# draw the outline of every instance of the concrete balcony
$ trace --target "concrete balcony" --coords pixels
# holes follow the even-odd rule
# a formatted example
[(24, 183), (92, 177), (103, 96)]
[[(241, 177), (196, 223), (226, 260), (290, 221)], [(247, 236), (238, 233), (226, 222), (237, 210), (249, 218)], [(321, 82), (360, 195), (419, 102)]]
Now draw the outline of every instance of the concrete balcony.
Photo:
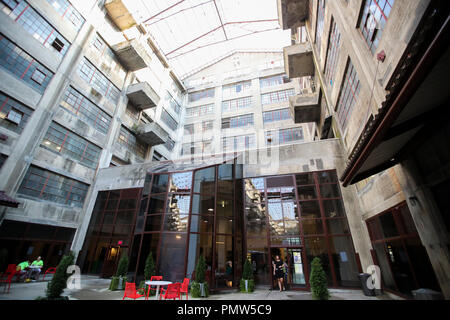
[(288, 46), (283, 48), (285, 71), (289, 78), (295, 78), (307, 76), (313, 76), (315, 72), (315, 68), (311, 46), (308, 42)]
[(159, 95), (153, 89), (148, 82), (141, 82), (128, 86), (126, 94), (129, 100), (137, 109), (141, 110), (156, 107), (160, 100)]
[(153, 123), (142, 124), (137, 127), (136, 133), (136, 137), (143, 142), (149, 144), (147, 145), (153, 146), (165, 143), (168, 139), (169, 135), (160, 125), (155, 122), (151, 122)]
[(108, 0), (104, 5), (108, 15), (117, 27), (122, 31), (123, 31), (137, 24), (133, 17), (124, 4), (121, 0)]
[(122, 42), (115, 45), (112, 48), (120, 61), (128, 70), (134, 71), (145, 68), (150, 65), (151, 59), (145, 48), (139, 42), (137, 39)]
[(321, 109), (319, 97), (319, 93), (309, 93), (307, 94), (300, 94), (290, 97), (289, 101), (291, 109), (294, 115), (294, 119), (295, 123), (305, 123), (314, 122), (318, 123), (320, 120)]
[(278, 16), (279, 24), (283, 30), (300, 27), (305, 25), (305, 21), (308, 17), (309, 13), (309, 0), (277, 0)]

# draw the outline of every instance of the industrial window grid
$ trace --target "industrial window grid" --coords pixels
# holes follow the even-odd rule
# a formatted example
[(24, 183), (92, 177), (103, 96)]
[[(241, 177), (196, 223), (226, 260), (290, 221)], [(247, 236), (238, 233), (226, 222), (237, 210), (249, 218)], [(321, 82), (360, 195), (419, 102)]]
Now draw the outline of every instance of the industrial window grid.
[(322, 37), (324, 25), (325, 10), (326, 0), (319, 0), (317, 6), (318, 4), (317, 12), (316, 33), (315, 42), (317, 46), (319, 54), (320, 58), (321, 44)]
[(98, 51), (99, 55), (102, 59), (102, 64), (107, 67), (105, 69), (112, 70), (116, 74), (122, 79), (124, 79), (126, 75), (125, 68), (121, 65), (119, 61), (116, 57), (113, 51), (101, 37), (97, 33), (91, 43), (92, 47)]
[(175, 145), (175, 141), (169, 137), (168, 138), (164, 144), (165, 148), (170, 151), (172, 151)]
[(261, 99), (262, 105), (266, 105), (276, 103), (287, 101), (288, 101), (290, 96), (294, 96), (295, 95), (295, 91), (293, 88), (289, 88), (291, 89), (277, 91), (266, 93), (261, 95)]
[(176, 131), (178, 127), (178, 122), (163, 108), (161, 115), (161, 119), (171, 130)]
[(60, 101), (60, 106), (69, 111), (91, 126), (96, 130), (104, 134), (107, 134), (112, 118), (106, 113), (80, 93), (73, 88), (69, 86), (65, 93), (63, 98), (61, 102)]
[(335, 73), (340, 51), (341, 43), (341, 34), (337, 25), (333, 17), (331, 21), (330, 34), (328, 48), (326, 61), (325, 72), (325, 77), (328, 85), (333, 86)]
[(248, 114), (244, 115), (232, 117), (222, 119), (222, 129), (233, 128), (245, 127), (254, 125), (254, 115), (252, 114)]
[(52, 122), (40, 146), (69, 157), (70, 159), (87, 166), (92, 169), (96, 169), (102, 149), (59, 125), (54, 122)]
[(229, 96), (233, 94), (247, 92), (251, 90), (251, 82), (250, 80), (248, 81), (244, 81), (236, 83), (225, 85), (222, 88), (223, 97), (224, 96)]
[(211, 150), (212, 145), (212, 141), (210, 140), (206, 140), (204, 141), (192, 142), (183, 144), (181, 150), (181, 155), (187, 155), (200, 154), (211, 153), (212, 149)]
[(89, 186), (86, 184), (64, 176), (37, 167), (31, 165), (26, 173), (24, 178), (19, 188), (18, 193), (32, 198), (39, 199), (75, 207), (82, 207)]
[[(1, 126), (10, 130), (17, 133), (21, 133), (27, 122), (33, 112), (32, 109), (24, 105), (12, 98), (0, 92), (0, 126)], [(11, 112), (15, 113), (20, 112), (21, 118), (19, 122), (11, 121), (8, 120)]]
[(206, 115), (211, 114), (214, 112), (214, 104), (207, 104), (209, 105), (204, 105), (195, 107), (187, 108), (186, 111), (186, 117), (194, 117)]
[(166, 100), (172, 109), (172, 110), (176, 112), (176, 114), (180, 114), (181, 112), (181, 107), (178, 103), (172, 96), (169, 92), (167, 92), (166, 99)]
[(223, 152), (236, 151), (241, 150), (245, 150), (256, 146), (256, 143), (255, 134), (251, 134), (249, 135), (244, 135), (228, 137), (223, 137), (222, 140), (222, 148)]
[(147, 150), (147, 146), (144, 144), (138, 141), (135, 135), (128, 130), (122, 126), (121, 127), (120, 132), (118, 138), (118, 143), (122, 144), (125, 148), (137, 156), (142, 159), (144, 159)]
[(372, 53), (374, 53), (379, 43), (383, 30), (385, 26), (394, 3), (394, 0), (366, 0), (360, 24), (359, 26), (361, 30), (362, 34)]
[(209, 131), (213, 129), (214, 121), (212, 120), (208, 120), (210, 121), (206, 121), (190, 124), (184, 126), (184, 134), (189, 135), (191, 135), (197, 132), (198, 133), (199, 132), (204, 133)]
[(263, 112), (263, 121), (264, 123), (268, 123), (278, 121), (292, 119), (292, 117), (289, 108), (283, 108), (285, 109), (280, 109)]
[(80, 30), (85, 21), (85, 20), (77, 10), (73, 7), (69, 1), (65, 0), (47, 0), (48, 3), (53, 6), (54, 9), (60, 14), (62, 19), (67, 20), (71, 23), (72, 23), (76, 31)]
[(252, 98), (250, 95), (249, 97), (245, 97), (236, 99), (228, 100), (222, 102), (222, 111), (225, 112), (236, 111), (247, 108), (251, 107), (252, 103)]
[[(0, 33), (0, 66), (12, 73), (18, 78), (34, 88), (42, 94), (53, 76), (53, 73), (46, 68), (36, 60)], [(43, 79), (41, 79), (41, 84), (31, 78), (37, 70), (45, 75)]]
[(286, 75), (282, 74), (279, 75), (278, 75), (262, 78), (260, 80), (260, 87), (262, 88), (280, 85), (285, 83), (289, 83), (292, 81)]
[[(289, 143), (295, 141), (301, 141), (304, 139), (303, 132), (303, 128), (301, 127), (297, 127), (293, 128), (288, 128), (284, 129), (267, 131), (265, 132), (266, 144), (268, 145)], [(274, 140), (277, 136), (278, 140), (278, 141)]]
[(201, 90), (203, 91), (194, 92), (189, 94), (188, 97), (189, 102), (193, 102), (206, 98), (213, 98), (215, 94), (215, 89), (213, 88), (209, 88), (211, 89)]
[(96, 67), (85, 58), (83, 58), (78, 70), (80, 77), (89, 84), (96, 90), (113, 102), (117, 103), (119, 98), (120, 92), (118, 88), (114, 86), (112, 82), (107, 79)]
[(346, 127), (354, 106), (358, 97), (361, 87), (359, 79), (355, 69), (349, 57), (347, 64), (347, 67), (344, 79), (341, 88), (336, 108), (339, 122), (343, 131)]
[(7, 15), (12, 19), (23, 27), (34, 38), (46, 47), (56, 52), (62, 56), (64, 56), (71, 44), (60, 34), (38, 13), (24, 0), (18, 0), (15, 8)]

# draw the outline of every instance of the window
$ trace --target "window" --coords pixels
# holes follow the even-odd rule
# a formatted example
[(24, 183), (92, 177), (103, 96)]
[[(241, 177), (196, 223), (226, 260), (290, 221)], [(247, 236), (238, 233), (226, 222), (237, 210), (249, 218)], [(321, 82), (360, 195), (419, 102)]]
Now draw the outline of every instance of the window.
[(262, 78), (260, 80), (260, 87), (263, 88), (267, 87), (280, 85), (286, 83), (290, 83), (291, 81), (286, 75), (282, 74), (280, 75), (273, 76)]
[(239, 93), (247, 92), (251, 90), (251, 81), (245, 81), (243, 82), (235, 83), (227, 85), (224, 85), (222, 89), (223, 96), (228, 96)]
[(222, 111), (225, 112), (236, 111), (251, 107), (252, 103), (252, 97), (251, 96), (247, 97), (224, 101), (222, 103)]
[(178, 127), (178, 122), (164, 109), (163, 108), (161, 115), (161, 119), (171, 130), (176, 131)]
[(2, 2), (6, 4), (11, 10), (13, 10), (17, 7), (18, 3), (18, 1), (14, 0), (2, 0)]
[(142, 159), (144, 159), (146, 154), (147, 149), (147, 145), (144, 144), (137, 140), (136, 136), (133, 134), (128, 130), (122, 126), (121, 127), (120, 132), (118, 138), (118, 142), (135, 155)]
[(34, 73), (32, 74), (31, 79), (35, 81), (39, 84), (41, 85), (43, 82), (45, 78), (45, 74), (38, 69), (35, 69)]
[(42, 94), (53, 76), (53, 73), (51, 72), (37, 61), (13, 43), (2, 34), (0, 34), (0, 66), (7, 70)]
[(213, 98), (214, 96), (215, 90), (216, 89), (213, 88), (209, 89), (192, 93), (189, 94), (188, 97), (189, 102), (192, 102), (207, 98)]
[(339, 122), (343, 131), (346, 127), (359, 94), (361, 86), (359, 80), (358, 76), (354, 68), (350, 59), (348, 59), (347, 68), (342, 85), (339, 96), (336, 108)]
[(325, 11), (326, 0), (319, 0), (318, 3), (317, 16), (316, 35), (315, 40), (318, 50), (319, 54), (319, 58), (320, 60), (321, 43), (324, 25), (324, 21)]
[(164, 143), (164, 147), (165, 146), (167, 150), (172, 151), (175, 145), (175, 141), (169, 137), (168, 137), (167, 141)]
[(18, 193), (35, 199), (39, 199), (61, 204), (68, 205), (72, 207), (77, 207), (82, 208), (87, 192), (89, 186), (86, 184), (75, 180), (31, 165), (28, 170), (19, 188)]
[(1, 126), (17, 133), (21, 133), (33, 111), (32, 109), (3, 94), (0, 91), (0, 126)]
[(115, 55), (113, 51), (100, 36), (96, 34), (91, 43), (92, 47), (96, 49), (100, 57), (101, 57), (102, 69), (109, 73), (113, 72), (117, 75), (123, 80), (126, 76), (126, 72)]
[(166, 100), (172, 109), (176, 114), (180, 114), (181, 112), (181, 107), (175, 99), (168, 93), (167, 92), (166, 99)]
[(249, 114), (245, 115), (227, 118), (222, 119), (222, 129), (233, 128), (252, 126), (254, 123), (253, 114)]
[(341, 43), (341, 35), (338, 27), (336, 23), (332, 17), (331, 29), (328, 48), (326, 61), (325, 72), (325, 77), (328, 85), (333, 86), (335, 71), (339, 55)]
[(263, 122), (266, 123), (290, 119), (292, 119), (291, 113), (289, 108), (285, 108), (283, 109), (273, 110), (271, 111), (263, 112)]
[(63, 108), (79, 118), (90, 125), (96, 130), (104, 134), (107, 134), (112, 118), (105, 112), (73, 88), (69, 86), (65, 93), (60, 105)]
[(301, 127), (296, 127), (298, 128), (279, 129), (281, 130), (267, 131), (265, 132), (266, 140), (266, 144), (269, 145), (284, 144), (296, 141), (301, 141), (304, 139), (303, 134), (303, 128)]
[(186, 117), (196, 117), (211, 114), (213, 114), (214, 110), (214, 104), (209, 104), (207, 105), (194, 107), (188, 108), (186, 110)]
[(385, 26), (394, 3), (394, 0), (366, 0), (362, 16), (359, 27), (361, 30), (362, 34), (372, 53), (374, 53), (379, 43), (383, 30)]
[(54, 122), (52, 122), (41, 144), (41, 146), (66, 156), (70, 159), (80, 163), (92, 169), (96, 169), (102, 149), (91, 143)]
[(64, 56), (69, 46), (69, 42), (62, 37), (47, 21), (24, 0), (19, 0), (16, 5), (8, 15), (12, 19), (19, 24), (34, 38), (46, 47), (54, 50), (61, 55)]
[(19, 112), (16, 110), (12, 108), (9, 112), (6, 118), (8, 120), (15, 123), (16, 124), (20, 124), (21, 121), (23, 116), (23, 113)]
[(267, 93), (261, 95), (261, 99), (262, 105), (265, 105), (287, 101), (289, 100), (289, 97), (295, 95), (295, 91), (292, 87), (291, 89), (283, 90)]
[(71, 5), (69, 1), (65, 0), (47, 0), (48, 3), (53, 6), (53, 7), (61, 16), (64, 20), (66, 20), (71, 23), (74, 27), (77, 32), (82, 26), (85, 20), (84, 19), (78, 11)]
[(256, 135), (253, 134), (249, 135), (245, 135), (229, 137), (222, 137), (223, 152), (230, 152), (234, 151), (245, 150), (256, 146), (256, 141), (255, 136)]
[(120, 90), (110, 81), (96, 68), (85, 58), (83, 58), (78, 70), (80, 77), (89, 84), (91, 84), (93, 88), (113, 102), (117, 104), (120, 94)]

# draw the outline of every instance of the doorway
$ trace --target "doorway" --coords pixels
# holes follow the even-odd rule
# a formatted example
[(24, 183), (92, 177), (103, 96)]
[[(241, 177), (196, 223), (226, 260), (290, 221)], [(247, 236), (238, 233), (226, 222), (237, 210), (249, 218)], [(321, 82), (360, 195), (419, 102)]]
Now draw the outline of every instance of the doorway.
[[(287, 269), (285, 275), (285, 284), (286, 290), (297, 289), (306, 289), (306, 283), (303, 260), (303, 250), (301, 247), (293, 248), (279, 247), (271, 248), (271, 255), (272, 259), (271, 264), (272, 264), (278, 254), (281, 260), (285, 262), (287, 266)], [(273, 290), (278, 288), (277, 280), (273, 273), (273, 265), (271, 265), (272, 286)]]
[(122, 248), (119, 246), (110, 246), (107, 250), (104, 261), (102, 269), (100, 276), (103, 278), (108, 278), (113, 276), (116, 270), (118, 263), (119, 257), (121, 256)]

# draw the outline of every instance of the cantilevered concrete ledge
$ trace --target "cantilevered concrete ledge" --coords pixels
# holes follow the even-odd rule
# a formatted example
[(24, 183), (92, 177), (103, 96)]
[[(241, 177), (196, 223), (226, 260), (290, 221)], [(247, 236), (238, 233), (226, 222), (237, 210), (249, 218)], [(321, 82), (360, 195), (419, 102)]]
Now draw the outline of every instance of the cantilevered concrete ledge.
[(313, 76), (315, 72), (315, 68), (313, 58), (313, 56), (310, 44), (308, 42), (304, 43), (301, 43), (289, 46), (283, 48), (285, 71), (289, 78), (295, 78), (307, 76)]
[(283, 30), (300, 27), (305, 25), (305, 21), (308, 17), (309, 13), (309, 1), (313, 0), (277, 0), (278, 16), (279, 24)]
[(165, 143), (169, 139), (169, 135), (160, 125), (155, 122), (150, 123), (138, 126), (137, 131), (137, 138), (145, 143), (150, 144), (148, 145), (153, 146)]
[(313, 93), (311, 94), (301, 94), (290, 97), (289, 100), (291, 110), (294, 116), (295, 123), (300, 123), (319, 122), (320, 120), (321, 107), (319, 101), (319, 93)]
[(129, 100), (134, 106), (140, 110), (156, 107), (160, 100), (159, 95), (153, 89), (148, 82), (141, 82), (129, 86), (126, 94)]
[(141, 45), (137, 39), (134, 39), (129, 41), (125, 41), (112, 46), (112, 48), (120, 61), (128, 70), (135, 71), (144, 68), (151, 64), (151, 59), (143, 46)]

